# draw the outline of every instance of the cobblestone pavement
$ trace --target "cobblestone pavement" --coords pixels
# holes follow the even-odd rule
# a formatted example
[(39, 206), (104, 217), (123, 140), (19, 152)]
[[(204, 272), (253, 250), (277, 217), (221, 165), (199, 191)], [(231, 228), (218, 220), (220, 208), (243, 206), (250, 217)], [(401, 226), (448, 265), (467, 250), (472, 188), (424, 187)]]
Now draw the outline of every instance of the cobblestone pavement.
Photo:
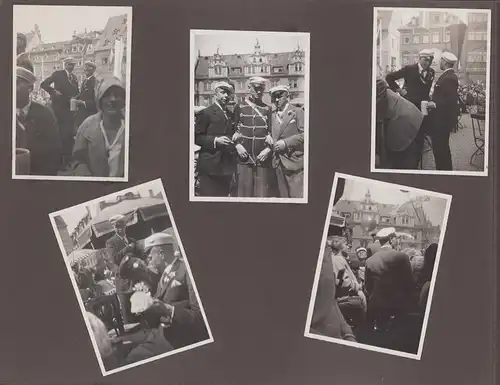
[[(471, 118), (468, 114), (464, 114), (460, 121), (462, 128), (450, 135), (450, 146), (454, 171), (482, 171), (484, 167), (484, 155), (476, 155), (473, 160), (473, 164), (470, 164), (470, 160), (472, 155), (477, 148), (474, 142), (474, 136), (472, 128)], [(423, 170), (435, 170), (435, 166), (434, 157), (432, 151), (427, 144), (424, 149), (425, 152), (423, 156)], [(484, 122), (481, 122), (481, 127), (484, 128)]]

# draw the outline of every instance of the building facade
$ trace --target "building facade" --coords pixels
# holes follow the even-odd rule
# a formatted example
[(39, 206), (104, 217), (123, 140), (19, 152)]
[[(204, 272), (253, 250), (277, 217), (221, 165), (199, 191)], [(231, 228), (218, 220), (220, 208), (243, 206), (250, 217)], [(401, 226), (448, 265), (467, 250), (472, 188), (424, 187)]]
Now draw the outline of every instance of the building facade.
[(72, 237), (69, 233), (66, 222), (64, 220), (61, 216), (55, 216), (54, 219), (58, 232), (63, 243), (64, 248), (67, 255), (69, 255), (74, 249), (74, 245)]
[(466, 80), (468, 82), (481, 81), (486, 82), (487, 56), (488, 24), (488, 14), (484, 12), (470, 12), (467, 14), (468, 20), (468, 28), (465, 39), (465, 53), (464, 57), (465, 67), (464, 71)]
[[(51, 43), (43, 43), (41, 39), (41, 35), (39, 30), (40, 38), (37, 43), (32, 43), (27, 50), (34, 67), (34, 71), (37, 78), (34, 89), (40, 92), (40, 83), (55, 71), (63, 68), (62, 60), (68, 56), (74, 57), (77, 62), (73, 73), (78, 77), (80, 85), (84, 78), (84, 62), (91, 59), (96, 65), (96, 73), (101, 75), (113, 73), (113, 51), (115, 39), (120, 39), (124, 42), (126, 48), (127, 30), (127, 15), (110, 17), (104, 29), (99, 31), (85, 31), (82, 33), (74, 33), (70, 40)], [(125, 82), (125, 77), (126, 65), (122, 65), (122, 81)], [(125, 49), (122, 59), (125, 64), (127, 53)]]
[(384, 76), (389, 72), (401, 67), (400, 42), (400, 33), (396, 27), (395, 29), (392, 18), (395, 11), (387, 10), (381, 10), (377, 12), (377, 46), (376, 61), (378, 74), (377, 77)]
[[(256, 41), (253, 53), (245, 54), (223, 55), (218, 51), (211, 56), (204, 56), (198, 55), (195, 65), (195, 106), (206, 106), (212, 104), (214, 100), (213, 83), (222, 80), (228, 80), (234, 85), (236, 102), (241, 101), (248, 93), (248, 79), (253, 76), (259, 76), (266, 79), (266, 90), (278, 85), (286, 85), (290, 87), (290, 99), (304, 99), (306, 62), (305, 61), (305, 51), (298, 46), (294, 52), (272, 53), (266, 53), (262, 51), (259, 41)], [(270, 103), (270, 97), (267, 91), (263, 98), (264, 102)]]
[(362, 201), (353, 201), (342, 199), (334, 206), (332, 214), (339, 215), (345, 217), (352, 232), (352, 248), (365, 247), (372, 241), (371, 233), (375, 232), (385, 227), (394, 227), (397, 231), (411, 235), (414, 239), (408, 239), (402, 238), (402, 248), (412, 247), (418, 250), (425, 248), (431, 243), (439, 241), (440, 227), (432, 225), (427, 217), (423, 201), (410, 200), (401, 205), (386, 204), (375, 202), (371, 197), (369, 189)]

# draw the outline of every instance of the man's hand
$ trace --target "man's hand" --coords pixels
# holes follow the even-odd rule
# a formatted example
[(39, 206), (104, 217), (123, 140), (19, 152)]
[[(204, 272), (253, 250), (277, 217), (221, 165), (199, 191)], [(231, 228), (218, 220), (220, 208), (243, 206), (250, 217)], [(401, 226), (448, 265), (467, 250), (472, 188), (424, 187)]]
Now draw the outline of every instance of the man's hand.
[(430, 109), (435, 109), (436, 107), (436, 106), (435, 102), (430, 101), (429, 103), (428, 101), (427, 108)]
[(226, 136), (223, 136), (215, 138), (215, 142), (217, 147), (226, 147), (232, 144), (233, 142)]
[(80, 100), (76, 100), (76, 103), (78, 107), (80, 107), (85, 108), (86, 106), (85, 101)]
[(261, 163), (265, 162), (267, 158), (268, 158), (271, 153), (272, 152), (270, 148), (265, 148), (265, 149), (261, 151), (257, 158), (257, 161)]
[(399, 89), (398, 93), (402, 96), (403, 96), (403, 97), (407, 95), (407, 91), (404, 89)]
[(274, 150), (279, 153), (281, 153), (285, 152), (286, 148), (287, 147), (285, 142), (283, 141), (285, 140), (278, 140), (274, 145)]
[(273, 147), (273, 143), (274, 143), (273, 139), (271, 135), (267, 135), (265, 139), (265, 141), (266, 145), (267, 145), (272, 148)]
[(242, 144), (237, 144), (236, 147), (237, 152), (239, 157), (243, 160), (247, 160), (249, 155), (247, 151)]
[(239, 141), (238, 140), (243, 136), (238, 132), (235, 132), (232, 137), (232, 141), (235, 143)]
[(172, 305), (165, 303), (158, 299), (154, 299), (153, 301), (153, 305), (150, 307), (155, 307), (160, 310), (161, 315), (160, 318), (160, 322), (161, 322), (166, 325), (170, 325), (171, 324), (175, 308)]

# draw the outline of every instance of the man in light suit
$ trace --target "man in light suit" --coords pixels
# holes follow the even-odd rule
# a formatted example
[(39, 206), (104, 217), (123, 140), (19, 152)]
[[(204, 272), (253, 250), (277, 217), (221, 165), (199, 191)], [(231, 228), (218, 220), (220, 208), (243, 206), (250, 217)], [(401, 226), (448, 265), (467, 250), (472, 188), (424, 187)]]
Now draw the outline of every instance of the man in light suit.
[(432, 101), (428, 105), (429, 111), (429, 135), (431, 138), (433, 151), (437, 170), (452, 170), (452, 161), (449, 140), (450, 135), (457, 123), (459, 110), (458, 103), (458, 78), (454, 70), (454, 66), (458, 59), (452, 52), (444, 52), (441, 57), (440, 68), (444, 71), (438, 79), (436, 83), (432, 97)]
[(281, 197), (288, 198), (303, 198), (304, 162), (304, 111), (300, 108), (293, 106), (289, 103), (289, 88), (286, 86), (277, 86), (270, 89), (270, 93), (272, 101), (276, 107), (272, 114), (271, 129), (274, 146), (273, 166), (276, 170), (279, 191)]
[(164, 325), (164, 338), (176, 349), (206, 340), (209, 336), (197, 298), (186, 266), (174, 238), (170, 235), (163, 233), (156, 233), (147, 238), (144, 243), (144, 247), (149, 253), (149, 265), (162, 272), (154, 298), (154, 303), (144, 314), (151, 319), (156, 315)]

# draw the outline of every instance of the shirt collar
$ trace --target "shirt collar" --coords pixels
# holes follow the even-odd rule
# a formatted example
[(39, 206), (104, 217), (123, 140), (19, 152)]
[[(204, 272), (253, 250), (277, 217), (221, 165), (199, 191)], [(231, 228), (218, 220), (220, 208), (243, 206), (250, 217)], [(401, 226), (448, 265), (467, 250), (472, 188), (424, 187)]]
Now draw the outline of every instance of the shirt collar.
[(94, 77), (95, 74), (93, 74), (85, 78), (85, 80), (89, 80), (90, 79), (93, 77)]
[(422, 73), (422, 71), (427, 72), (427, 70), (424, 70), (420, 63), (418, 63), (419, 73)]
[(215, 101), (215, 103), (224, 113), (225, 111), (225, 109), (217, 102), (219, 101)]
[(452, 68), (447, 68), (447, 69), (443, 71), (443, 74), (447, 73), (445, 72), (453, 71), (454, 70), (453, 66)]
[(279, 111), (281, 110), (277, 110), (278, 113), (282, 115), (283, 114), (286, 112), (289, 107), (290, 104), (288, 103), (284, 106), (286, 107), (282, 109), (284, 110)]

